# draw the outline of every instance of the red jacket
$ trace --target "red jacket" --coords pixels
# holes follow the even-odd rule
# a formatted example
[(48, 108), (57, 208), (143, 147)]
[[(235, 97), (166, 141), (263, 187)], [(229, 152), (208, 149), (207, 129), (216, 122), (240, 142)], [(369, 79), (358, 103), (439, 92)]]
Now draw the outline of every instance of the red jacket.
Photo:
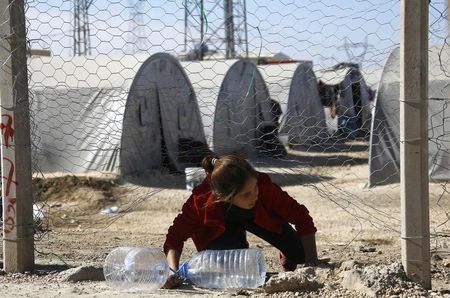
[[(215, 201), (216, 197), (211, 193), (208, 177), (202, 183), (194, 189), (192, 194), (183, 206), (181, 212), (174, 220), (173, 225), (169, 228), (164, 245), (164, 250), (166, 253), (170, 249), (181, 251), (187, 238), (192, 238), (192, 239), (198, 251), (204, 250), (210, 242), (223, 234), (225, 230), (224, 215), (224, 203), (210, 203)], [(258, 225), (270, 231), (280, 233), (282, 228), (282, 224), (288, 222), (294, 224), (299, 235), (304, 235), (316, 232), (317, 230), (314, 225), (313, 220), (305, 206), (300, 204), (290, 196), (277, 185), (273, 183), (268, 175), (263, 173), (259, 173), (258, 180), (259, 196), (253, 209), (254, 215), (254, 222)]]

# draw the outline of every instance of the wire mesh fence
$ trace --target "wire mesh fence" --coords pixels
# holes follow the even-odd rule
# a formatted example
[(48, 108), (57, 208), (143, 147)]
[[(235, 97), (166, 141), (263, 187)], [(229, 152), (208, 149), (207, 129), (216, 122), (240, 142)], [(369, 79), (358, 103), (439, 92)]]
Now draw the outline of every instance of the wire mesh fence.
[[(328, 248), (344, 242), (343, 254), (350, 243), (387, 234), (400, 238), (399, 135), (399, 87), (400, 1), (244, 1), (106, 1), (26, 1), (26, 15), (33, 168), (37, 249), (49, 253), (59, 253), (53, 244), (63, 235), (82, 237), (87, 233), (100, 233), (112, 225), (124, 226), (131, 221), (153, 224), (136, 214), (148, 209), (149, 201), (160, 203), (175, 215), (182, 206), (171, 198), (189, 197), (186, 185), (187, 171), (200, 167), (201, 158), (211, 152), (219, 154), (236, 153), (247, 157), (258, 170), (266, 172), (293, 196), (310, 208), (319, 228), (319, 243)], [(446, 1), (430, 1), (429, 52), (429, 85), (430, 207), (433, 251), (448, 254), (450, 230), (448, 181), (450, 177), (447, 125), (448, 121), (449, 77), (448, 18)], [(326, 217), (330, 212), (350, 219), (329, 221)], [(156, 238), (163, 242), (165, 232), (159, 231)], [(341, 234), (331, 228), (341, 224)], [(118, 241), (111, 239), (110, 248)]]

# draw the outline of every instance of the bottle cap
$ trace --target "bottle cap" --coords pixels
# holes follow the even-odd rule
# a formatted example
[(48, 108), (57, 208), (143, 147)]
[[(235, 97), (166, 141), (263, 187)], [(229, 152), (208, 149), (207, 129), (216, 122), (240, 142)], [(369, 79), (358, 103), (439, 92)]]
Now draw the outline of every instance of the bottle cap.
[(181, 278), (186, 279), (187, 279), (188, 271), (189, 267), (188, 262), (184, 262), (179, 268), (177, 272)]

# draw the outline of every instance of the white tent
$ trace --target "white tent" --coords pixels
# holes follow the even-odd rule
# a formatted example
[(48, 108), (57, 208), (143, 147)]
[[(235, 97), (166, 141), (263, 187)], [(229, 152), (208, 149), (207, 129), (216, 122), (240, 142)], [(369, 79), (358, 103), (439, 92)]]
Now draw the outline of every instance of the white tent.
[[(170, 162), (173, 170), (180, 171), (192, 162), (186, 152), (180, 157), (180, 151), (190, 141), (199, 148), (205, 143), (197, 104), (188, 79), (176, 59), (166, 54), (156, 54), (147, 60), (148, 55), (138, 55), (83, 57), (62, 58), (57, 56), (51, 57), (34, 57), (29, 60), (30, 82), (30, 94), (32, 121), (33, 152), (35, 171), (44, 172), (86, 173), (92, 171), (109, 172), (130, 174), (163, 166), (160, 141), (163, 133), (167, 152), (165, 161)], [(179, 144), (181, 138), (186, 144)], [(148, 127), (152, 122), (152, 130)]]
[[(399, 127), (400, 71), (399, 48), (395, 48), (391, 53), (384, 67), (377, 93), (375, 110), (371, 128), (370, 152), (369, 157), (369, 186), (400, 182), (400, 145), (399, 141), (400, 131)], [(448, 103), (450, 91), (450, 47), (430, 47), (429, 52), (429, 67), (428, 110), (429, 144), (428, 148), (429, 154), (429, 173), (432, 180), (450, 180), (450, 132), (450, 112), (448, 108)]]
[(122, 119), (129, 88), (136, 72), (147, 56), (133, 56), (111, 57), (103, 55), (95, 57), (78, 57), (64, 58), (59, 56), (49, 57), (30, 57), (28, 67), (31, 75), (29, 85), (32, 125), (31, 130), (33, 147), (34, 172), (50, 172), (83, 173), (94, 171), (119, 172), (119, 163), (118, 159), (122, 126)]

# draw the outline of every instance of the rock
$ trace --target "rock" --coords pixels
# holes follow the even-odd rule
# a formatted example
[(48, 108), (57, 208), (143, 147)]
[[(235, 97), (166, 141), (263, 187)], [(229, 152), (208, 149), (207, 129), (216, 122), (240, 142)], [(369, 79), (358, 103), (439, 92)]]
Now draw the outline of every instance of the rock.
[(354, 268), (347, 271), (341, 272), (340, 276), (342, 277), (341, 285), (346, 289), (353, 290), (365, 295), (372, 297), (381, 295), (400, 294), (401, 292), (397, 291), (398, 288), (407, 289), (414, 288), (417, 284), (408, 282), (401, 263), (396, 262), (389, 265), (371, 265), (360, 268)]
[(357, 266), (355, 261), (345, 261), (341, 263), (340, 269), (343, 271), (347, 271), (352, 269)]
[[(303, 290), (314, 291), (324, 286), (324, 282), (316, 273), (316, 269), (312, 267), (308, 267), (304, 268), (300, 268), (292, 272), (288, 272), (280, 273), (271, 277), (264, 286), (265, 293), (272, 293), (288, 291), (294, 292)], [(319, 276), (326, 276), (326, 274), (322, 272)], [(326, 270), (325, 268), (320, 270)]]
[(345, 271), (340, 274), (342, 278), (342, 282), (341, 283), (343, 287), (347, 289), (356, 291), (362, 294), (364, 294), (370, 297), (376, 297), (376, 292), (374, 291), (366, 285), (362, 277), (362, 274), (360, 270), (354, 269), (350, 269), (352, 270)]
[(105, 279), (103, 274), (103, 270), (102, 268), (98, 268), (91, 266), (79, 266), (81, 267), (72, 268), (64, 271), (59, 274), (59, 279), (63, 281), (75, 282), (88, 280), (91, 281), (104, 281)]
[(359, 251), (364, 252), (375, 252), (376, 250), (376, 248), (375, 247), (365, 246), (360, 246), (359, 249)]

